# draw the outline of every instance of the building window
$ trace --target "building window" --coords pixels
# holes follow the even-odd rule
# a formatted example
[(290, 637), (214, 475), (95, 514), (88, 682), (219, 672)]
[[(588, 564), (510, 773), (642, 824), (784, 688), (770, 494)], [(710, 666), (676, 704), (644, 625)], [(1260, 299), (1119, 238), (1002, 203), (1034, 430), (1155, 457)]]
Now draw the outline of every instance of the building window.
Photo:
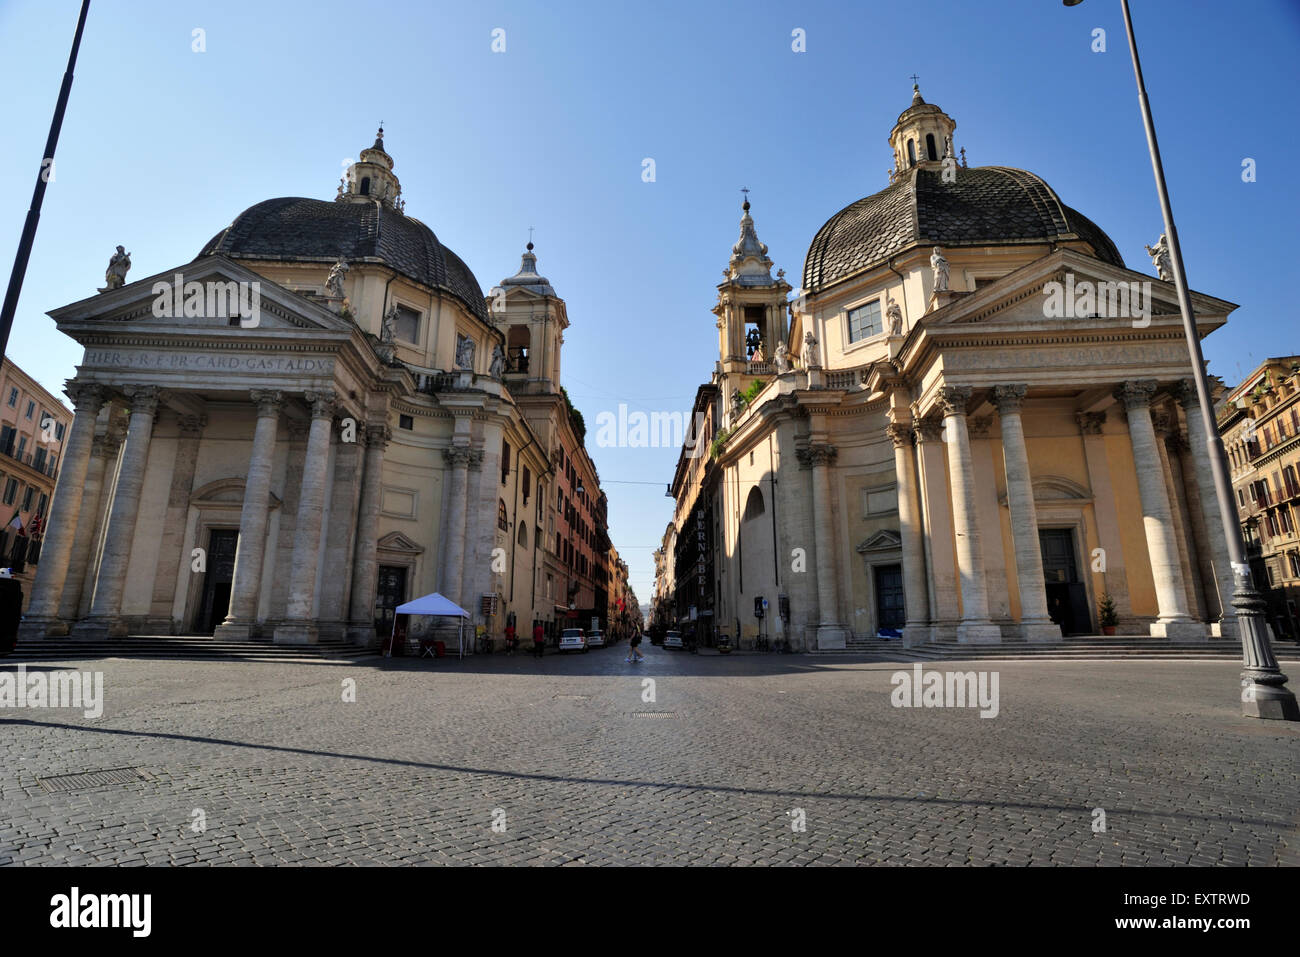
[(528, 544), (526, 522), (520, 522), (517, 540), (519, 546), (526, 548)]
[(916, 165), (916, 152), (915, 141), (909, 140), (907, 143), (907, 149), (909, 166), (913, 166)]
[(938, 160), (938, 156), (935, 139), (933, 134), (926, 134), (926, 140), (927, 152), (929, 160), (934, 161)]
[(19, 390), (15, 387), (11, 387), (7, 402), (8, 407), (16, 407), (19, 397)]
[(61, 442), (63, 440), (65, 432), (65, 426), (61, 421), (55, 424), (55, 439)]
[(523, 503), (525, 506), (528, 504), (531, 486), (531, 473), (529, 468), (525, 466), (523, 469), (522, 485), (523, 489)]
[(35, 487), (29, 485), (25, 490), (20, 511), (30, 511), (32, 506), (36, 491)]
[(34, 416), (36, 405), (35, 400), (29, 400), (26, 407), (25, 414), (25, 418), (32, 419)]
[(501, 485), (507, 484), (508, 476), (510, 472), (511, 447), (508, 441), (503, 441), (501, 466)]
[(9, 478), (4, 486), (3, 504), (7, 506), (12, 505), (16, 497), (19, 485), (18, 480), (14, 478)]
[(878, 299), (864, 305), (848, 311), (848, 339), (850, 343), (861, 341), (880, 334), (883, 330), (881, 304)]
[(744, 514), (742, 520), (747, 521), (759, 517), (765, 513), (765, 506), (762, 494), (758, 487), (754, 487), (750, 492), (747, 498)]
[(37, 448), (34, 452), (32, 466), (39, 471), (44, 472), (45, 468), (47, 452), (46, 448)]
[(400, 304), (396, 306), (396, 313), (393, 325), (393, 333), (396, 339), (411, 343), (419, 343), (419, 324), (421, 313)]
[(370, 177), (363, 177), (360, 186), (360, 195), (369, 195), (370, 189)]
[(13, 444), (17, 433), (15, 428), (11, 426), (5, 425), (0, 428), (0, 453), (7, 455), (12, 455)]
[(498, 516), (498, 528), (502, 530), (508, 530), (508, 520), (506, 507), (504, 501), (499, 499)]
[(27, 441), (27, 436), (21, 435), (19, 438), (16, 456), (19, 460), (21, 460), (25, 452)]
[(39, 497), (36, 513), (39, 516), (44, 516), (48, 503), (48, 494), (42, 493)]
[(413, 430), (413, 417), (409, 415), (399, 415), (399, 428), (406, 430)]
[(1292, 578), (1300, 577), (1300, 553), (1293, 551), (1288, 553), (1288, 558), (1290, 566), (1290, 573)]

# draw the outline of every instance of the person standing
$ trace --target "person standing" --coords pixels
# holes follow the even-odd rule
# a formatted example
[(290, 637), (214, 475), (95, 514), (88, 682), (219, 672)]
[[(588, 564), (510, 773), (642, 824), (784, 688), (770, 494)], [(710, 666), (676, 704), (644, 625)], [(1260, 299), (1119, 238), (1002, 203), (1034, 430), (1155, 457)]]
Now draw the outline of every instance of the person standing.
[(515, 649), (516, 635), (516, 630), (514, 624), (512, 623), (506, 626), (505, 631), (505, 640), (507, 653), (512, 655)]
[(544, 655), (545, 634), (541, 622), (534, 625), (533, 635), (534, 655), (541, 659)]

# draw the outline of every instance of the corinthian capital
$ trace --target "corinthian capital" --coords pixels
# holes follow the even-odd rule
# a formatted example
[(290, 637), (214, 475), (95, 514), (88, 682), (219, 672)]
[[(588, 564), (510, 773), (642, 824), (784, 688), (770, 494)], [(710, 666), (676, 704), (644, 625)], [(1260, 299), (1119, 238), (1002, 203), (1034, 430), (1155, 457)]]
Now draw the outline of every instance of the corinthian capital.
[(72, 400), (76, 414), (86, 414), (92, 417), (97, 415), (105, 400), (105, 388), (97, 383), (79, 381), (75, 379), (68, 379), (65, 384), (65, 392)]
[(1075, 419), (1082, 434), (1087, 435), (1101, 435), (1106, 416), (1106, 412), (1075, 412)]
[(1005, 384), (995, 386), (993, 392), (994, 403), (999, 415), (1004, 415), (1016, 413), (1020, 410), (1027, 391), (1027, 384)]
[(311, 406), (313, 419), (332, 418), (337, 406), (337, 394), (331, 390), (311, 391), (304, 393), (304, 398)]
[(1140, 380), (1130, 380), (1125, 382), (1115, 390), (1114, 394), (1117, 399), (1122, 402), (1127, 410), (1134, 410), (1148, 407), (1151, 399), (1156, 389), (1157, 383), (1155, 379), (1144, 379)]
[(156, 412), (159, 401), (159, 390), (157, 386), (131, 385), (125, 387), (123, 391), (129, 397), (131, 413), (145, 413), (152, 414)]
[(944, 386), (940, 391), (940, 404), (944, 415), (965, 415), (967, 405), (972, 393), (972, 388), (968, 386)]
[(471, 450), (462, 446), (454, 446), (443, 449), (444, 460), (449, 468), (463, 468), (467, 466), (470, 460)]
[(283, 393), (275, 390), (250, 390), (250, 397), (257, 407), (257, 417), (264, 418), (277, 415), (283, 401)]
[(910, 426), (896, 423), (892, 423), (887, 426), (886, 430), (896, 448), (905, 448), (911, 446), (914, 440), (914, 429)]
[(367, 446), (380, 448), (381, 450), (387, 446), (392, 438), (392, 433), (390, 428), (386, 425), (368, 425), (365, 430), (364, 436)]
[(831, 464), (837, 455), (837, 450), (833, 445), (817, 443), (795, 451), (802, 469), (808, 469)]

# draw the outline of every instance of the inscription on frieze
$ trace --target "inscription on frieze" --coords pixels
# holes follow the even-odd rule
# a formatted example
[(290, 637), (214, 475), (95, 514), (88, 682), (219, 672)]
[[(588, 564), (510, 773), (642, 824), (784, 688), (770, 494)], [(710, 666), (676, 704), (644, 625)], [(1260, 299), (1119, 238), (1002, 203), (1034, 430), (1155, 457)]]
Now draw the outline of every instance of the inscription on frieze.
[(1028, 368), (1043, 369), (1055, 367), (1078, 368), (1098, 368), (1117, 365), (1185, 365), (1189, 361), (1185, 346), (1170, 344), (1150, 344), (1137, 346), (1123, 343), (1117, 343), (1111, 346), (1091, 346), (1037, 347), (1024, 349), (974, 350), (946, 350), (942, 359), (946, 369), (997, 369)]
[(89, 349), (86, 354), (83, 365), (88, 367), (177, 371), (209, 372), (213, 371), (285, 373), (312, 375), (329, 375), (333, 373), (333, 359), (290, 356), (276, 356), (221, 353), (155, 353), (101, 349)]

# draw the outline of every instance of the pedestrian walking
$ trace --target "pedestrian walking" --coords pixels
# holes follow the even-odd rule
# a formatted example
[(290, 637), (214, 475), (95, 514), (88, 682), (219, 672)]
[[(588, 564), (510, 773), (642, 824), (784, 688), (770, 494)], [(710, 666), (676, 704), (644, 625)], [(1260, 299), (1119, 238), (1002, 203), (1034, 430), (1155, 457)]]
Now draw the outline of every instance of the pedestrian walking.
[(629, 654), (626, 660), (629, 663), (644, 661), (644, 657), (639, 651), (639, 646), (641, 642), (641, 634), (637, 631), (630, 640)]
[(539, 658), (544, 657), (544, 651), (545, 637), (542, 625), (539, 623), (534, 626), (533, 635), (534, 655)]

